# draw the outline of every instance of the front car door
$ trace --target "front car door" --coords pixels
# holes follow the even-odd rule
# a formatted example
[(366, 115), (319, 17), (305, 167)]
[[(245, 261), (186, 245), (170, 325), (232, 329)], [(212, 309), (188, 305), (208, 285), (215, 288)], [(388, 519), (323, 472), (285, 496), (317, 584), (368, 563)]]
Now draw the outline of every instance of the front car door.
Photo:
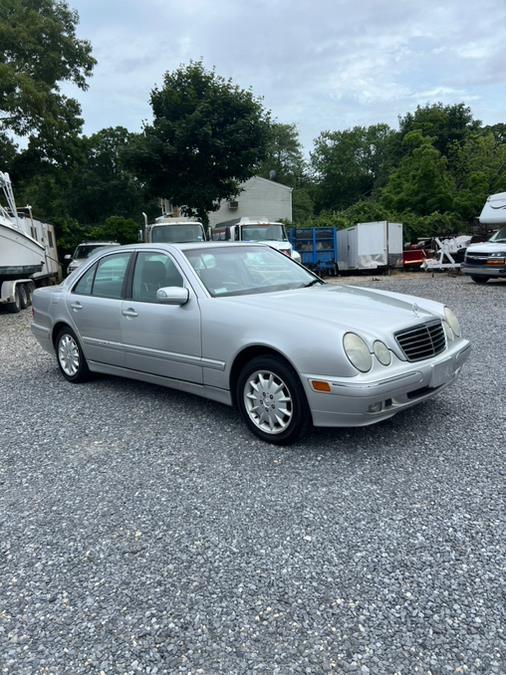
[(88, 361), (119, 366), (124, 366), (124, 357), (121, 344), (121, 304), (127, 277), (127, 271), (133, 254), (128, 252), (105, 255), (83, 274), (67, 296), (68, 309), (76, 327), (84, 353)]
[[(154, 251), (143, 251), (137, 253), (133, 271), (131, 287), (128, 291), (128, 298), (122, 302), (121, 332), (125, 356), (125, 368), (195, 383), (202, 383), (200, 310), (195, 293), (172, 257), (166, 253)], [(158, 303), (156, 297), (157, 289), (169, 286), (176, 286), (188, 288), (190, 295), (188, 302), (181, 306), (172, 306)]]

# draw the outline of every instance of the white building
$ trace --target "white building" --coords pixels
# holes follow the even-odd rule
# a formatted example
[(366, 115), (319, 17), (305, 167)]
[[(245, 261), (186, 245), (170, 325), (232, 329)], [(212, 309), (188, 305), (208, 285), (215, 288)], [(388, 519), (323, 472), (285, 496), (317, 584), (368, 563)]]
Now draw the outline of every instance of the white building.
[(254, 176), (242, 184), (240, 194), (231, 200), (222, 200), (219, 209), (209, 213), (209, 224), (213, 227), (219, 223), (242, 217), (257, 218), (266, 218), (271, 221), (292, 220), (292, 188), (286, 186), (258, 176)]

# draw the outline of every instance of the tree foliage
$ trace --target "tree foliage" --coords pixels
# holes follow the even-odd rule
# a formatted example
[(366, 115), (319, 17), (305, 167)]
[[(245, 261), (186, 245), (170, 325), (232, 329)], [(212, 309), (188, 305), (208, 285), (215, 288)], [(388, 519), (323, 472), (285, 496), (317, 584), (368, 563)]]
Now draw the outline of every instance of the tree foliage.
[(435, 211), (448, 211), (452, 209), (455, 190), (455, 185), (447, 167), (447, 161), (433, 145), (430, 139), (422, 135), (420, 131), (411, 131), (403, 138), (403, 145), (407, 148), (409, 153), (400, 163), (398, 168), (391, 173), (387, 184), (381, 192), (380, 202), (391, 210), (401, 212), (409, 209), (419, 215), (427, 215)]
[(134, 243), (138, 241), (139, 224), (134, 220), (118, 216), (111, 216), (104, 221), (103, 225), (92, 228), (90, 232), (90, 236), (93, 240), (116, 241), (122, 245)]
[(79, 107), (76, 101), (63, 95), (60, 90), (60, 82), (71, 82), (82, 89), (86, 89), (86, 78), (91, 74), (95, 61), (91, 55), (91, 45), (85, 40), (79, 40), (75, 34), (79, 16), (62, 0), (3, 0), (0, 4), (0, 124), (3, 131), (8, 130), (20, 136), (35, 134), (50, 141), (53, 136), (80, 128)]
[(306, 165), (297, 127), (293, 124), (285, 124), (277, 122), (269, 124), (266, 143), (266, 157), (255, 172), (265, 178), (271, 178), (276, 181), (292, 187), (298, 186), (303, 182), (306, 169)]
[(217, 208), (219, 200), (229, 198), (238, 193), (240, 183), (251, 177), (259, 163), (265, 159), (269, 128), (269, 118), (260, 101), (248, 90), (241, 89), (230, 80), (225, 79), (212, 70), (206, 70), (202, 62), (192, 62), (165, 75), (163, 87), (152, 90), (151, 99), (154, 119), (152, 124), (148, 124), (132, 146), (130, 162), (153, 196), (164, 197), (206, 220), (208, 212)]
[(445, 105), (440, 103), (423, 106), (418, 106), (413, 113), (409, 112), (399, 118), (399, 135), (402, 140), (409, 132), (418, 131), (425, 137), (429, 138), (436, 149), (443, 155), (447, 156), (452, 145), (456, 143), (460, 144), (464, 142), (471, 132), (477, 130), (480, 126), (480, 122), (473, 119), (471, 109), (463, 103), (451, 105)]
[(317, 185), (316, 194), (317, 208), (321, 210), (342, 209), (372, 194), (373, 190), (384, 181), (390, 166), (395, 132), (383, 123), (367, 127), (358, 126), (344, 131), (322, 132), (316, 140), (311, 159)]

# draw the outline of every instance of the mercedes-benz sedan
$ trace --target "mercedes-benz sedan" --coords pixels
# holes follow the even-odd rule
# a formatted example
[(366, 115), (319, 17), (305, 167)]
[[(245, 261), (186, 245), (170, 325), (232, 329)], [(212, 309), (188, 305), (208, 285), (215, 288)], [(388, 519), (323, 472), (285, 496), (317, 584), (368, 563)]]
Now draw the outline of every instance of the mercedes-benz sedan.
[(330, 285), (283, 254), (263, 245), (210, 243), (206, 244), (139, 244), (98, 252), (59, 286), (38, 289), (33, 296), (33, 331), (41, 345), (56, 356), (62, 375), (71, 382), (81, 382), (94, 373), (107, 373), (163, 385), (236, 406), (251, 431), (265, 441), (287, 444), (298, 438), (311, 424), (324, 427), (359, 426), (376, 423), (429, 398), (454, 381), (469, 353), (469, 342), (462, 337), (458, 320), (450, 309), (437, 302), (401, 294), (342, 285)]

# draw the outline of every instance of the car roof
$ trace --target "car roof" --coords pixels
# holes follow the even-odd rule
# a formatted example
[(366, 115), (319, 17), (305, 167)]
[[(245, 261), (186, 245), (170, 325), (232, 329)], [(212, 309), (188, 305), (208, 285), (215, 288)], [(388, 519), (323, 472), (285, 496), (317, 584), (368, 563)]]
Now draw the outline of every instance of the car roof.
[(100, 240), (102, 241), (84, 241), (77, 245), (79, 246), (88, 245), (108, 245), (106, 246), (115, 245), (119, 245), (119, 242), (113, 241), (106, 241)]
[(265, 247), (269, 245), (263, 243), (249, 242), (241, 242), (217, 241), (215, 242), (167, 243), (163, 242), (140, 243), (121, 246), (121, 249), (135, 250), (150, 249), (154, 248), (172, 250), (176, 249), (184, 251), (189, 250), (209, 249), (210, 250), (217, 248), (246, 247), (250, 247), (254, 246), (259, 247)]

